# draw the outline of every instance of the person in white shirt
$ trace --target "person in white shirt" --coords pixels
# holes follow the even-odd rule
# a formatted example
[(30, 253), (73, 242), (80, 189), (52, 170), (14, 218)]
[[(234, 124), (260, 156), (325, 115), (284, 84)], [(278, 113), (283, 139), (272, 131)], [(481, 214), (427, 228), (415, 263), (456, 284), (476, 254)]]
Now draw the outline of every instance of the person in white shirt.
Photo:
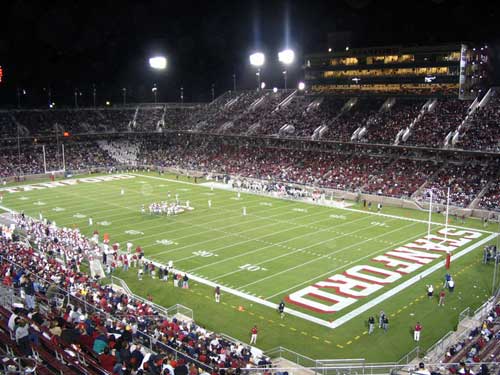
[(425, 368), (425, 366), (423, 362), (420, 362), (418, 368), (413, 372), (414, 374), (423, 375), (430, 375), (430, 371), (429, 370)]
[(433, 293), (434, 289), (432, 284), (431, 284), (427, 286), (427, 295), (430, 300), (433, 297)]

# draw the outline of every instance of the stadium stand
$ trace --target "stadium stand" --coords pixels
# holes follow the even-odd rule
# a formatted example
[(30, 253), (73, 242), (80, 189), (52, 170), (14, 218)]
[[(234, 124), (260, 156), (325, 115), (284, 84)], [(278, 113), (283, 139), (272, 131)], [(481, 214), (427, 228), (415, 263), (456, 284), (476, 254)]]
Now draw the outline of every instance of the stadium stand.
[[(271, 364), (258, 349), (230, 341), (200, 327), (193, 322), (168, 318), (155, 310), (154, 305), (106, 286), (100, 285), (97, 280), (80, 271), (79, 266), (82, 260), (91, 257), (102, 257), (102, 249), (75, 230), (65, 230), (18, 215), (17, 224), (35, 245), (36, 250), (27, 244), (14, 241), (3, 233), (0, 239), (0, 272), (2, 280), (1, 293), (4, 302), (0, 309), (0, 334), (3, 342), (12, 347), (16, 354), (35, 358), (52, 373), (85, 374), (105, 374), (117, 371), (115, 365), (123, 369), (136, 370), (142, 369), (145, 374), (163, 374), (164, 368), (174, 369), (185, 366), (188, 373), (211, 372), (220, 368), (243, 368), (249, 366), (267, 366)], [(145, 269), (147, 275), (151, 268), (141, 262), (137, 265)], [(5, 305), (6, 296), (17, 302)], [(115, 254), (116, 266), (120, 266), (118, 254)], [(25, 298), (19, 297), (22, 289)]]
[(483, 165), (472, 163), (460, 164), (458, 165), (449, 163), (439, 171), (434, 177), (432, 181), (427, 184), (424, 194), (424, 199), (429, 199), (431, 189), (432, 191), (434, 200), (439, 203), (446, 204), (447, 194), (447, 188), (450, 187), (450, 204), (462, 207), (467, 207), (474, 199), (480, 191), (497, 172), (498, 164), (490, 165)]
[(426, 100), (419, 99), (399, 98), (395, 98), (395, 103), (389, 106), (385, 111), (380, 113), (372, 122), (368, 127), (366, 137), (362, 140), (368, 143), (376, 143), (391, 144), (395, 142), (397, 134), (400, 130), (407, 127), (416, 119)]
[(436, 147), (438, 148), (443, 147), (445, 138), (449, 132), (456, 130), (465, 117), (471, 102), (469, 101), (463, 101), (456, 99), (438, 99), (436, 105), (430, 109), (430, 111), (425, 113), (421, 120), (417, 122), (407, 142), (409, 144), (419, 146)]
[[(467, 114), (471, 102), (450, 98), (419, 96), (405, 97), (376, 95), (372, 96), (328, 95), (308, 95), (292, 90), (226, 92), (211, 103), (181, 106), (166, 104), (109, 108), (0, 111), (1, 130), (5, 144), (0, 155), (0, 176), (4, 177), (44, 173), (42, 145), (45, 145), (46, 170), (62, 170), (61, 142), (65, 147), (65, 166), (68, 171), (96, 168), (115, 168), (120, 165), (173, 167), (206, 172), (215, 172), (364, 193), (427, 200), (431, 189), (439, 201), (443, 202), (448, 185), (452, 187), (452, 204), (461, 207), (496, 210), (498, 180), (495, 158), (481, 159), (478, 155), (466, 161), (462, 158), (437, 153), (443, 146), (446, 135), (456, 130)], [(500, 102), (494, 90), (486, 105), (473, 113), (465, 130), (461, 133), (457, 147), (495, 152), (500, 132), (497, 123)], [(371, 144), (393, 145), (397, 137), (403, 146), (414, 145), (427, 148), (428, 153), (380, 147)], [(215, 134), (210, 141), (187, 137), (198, 132)], [(408, 139), (404, 142), (399, 135), (413, 123)], [(271, 136), (277, 142), (264, 145), (265, 136)], [(158, 132), (164, 132), (166, 137), (158, 141)], [(127, 138), (115, 139), (118, 134), (128, 134)], [(176, 140), (169, 139), (168, 134), (176, 134)], [(69, 132), (70, 138), (63, 137), (63, 132)], [(96, 136), (105, 133), (105, 138)], [(314, 141), (320, 141), (318, 148)]]
[(500, 118), (500, 93), (495, 91), (492, 98), (488, 102), (485, 107), (478, 109), (474, 115), (471, 123), (465, 133), (461, 136), (461, 140), (458, 143), (456, 147), (473, 150), (480, 150), (494, 152), (500, 152), (500, 132), (499, 128)]

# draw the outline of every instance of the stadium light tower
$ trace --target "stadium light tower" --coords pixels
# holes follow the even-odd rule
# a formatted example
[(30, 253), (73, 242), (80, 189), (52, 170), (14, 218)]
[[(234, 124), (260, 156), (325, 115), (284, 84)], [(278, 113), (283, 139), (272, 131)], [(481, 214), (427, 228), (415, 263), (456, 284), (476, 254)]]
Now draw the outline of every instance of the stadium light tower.
[(284, 80), (284, 85), (285, 91), (287, 88), (287, 66), (291, 65), (294, 62), (295, 58), (295, 52), (290, 49), (286, 49), (278, 53), (278, 58), (281, 63), (285, 66), (285, 68), (283, 72)]
[(265, 55), (261, 52), (256, 52), (249, 56), (250, 62), (251, 65), (257, 68), (257, 73), (256, 73), (258, 85), (257, 88), (260, 89), (261, 85), (261, 67), (264, 65), (265, 61)]
[(163, 56), (156, 56), (149, 58), (149, 64), (152, 69), (159, 70), (163, 70), (166, 68), (167, 64), (167, 59)]

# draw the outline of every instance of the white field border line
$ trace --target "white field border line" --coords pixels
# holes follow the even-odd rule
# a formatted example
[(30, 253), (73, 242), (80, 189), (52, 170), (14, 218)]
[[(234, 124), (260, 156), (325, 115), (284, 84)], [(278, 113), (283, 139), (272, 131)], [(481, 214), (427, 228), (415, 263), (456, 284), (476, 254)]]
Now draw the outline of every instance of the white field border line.
[[(218, 264), (233, 260), (234, 259), (249, 255), (272, 247), (281, 245), (307, 236), (316, 235), (321, 232), (325, 232), (331, 228), (326, 229), (321, 231), (311, 232), (301, 235), (289, 238), (285, 240), (250, 251), (227, 258), (201, 266), (188, 270), (188, 272), (191, 272)], [(301, 252), (311, 247), (318, 246), (324, 243), (332, 241), (338, 238), (349, 236), (355, 233), (366, 230), (366, 227), (362, 227), (351, 232), (344, 233), (336, 237), (329, 238), (326, 240), (318, 242), (300, 249), (297, 249), (293, 252), (278, 256), (287, 256), (299, 252)], [(233, 271), (213, 278), (218, 280), (221, 277), (223, 277), (239, 271)], [(357, 221), (363, 220), (368, 217), (363, 217), (347, 223), (340, 224), (341, 225), (351, 224)], [(273, 235), (282, 232), (271, 233), (270, 235)], [(193, 256), (182, 259), (188, 259), (193, 257)], [(335, 253), (333, 251), (330, 255)], [(228, 247), (235, 245), (225, 246)], [(268, 261), (275, 259), (273, 258)]]
[[(393, 218), (397, 218), (402, 220), (413, 221), (424, 223), (428, 224), (428, 220), (409, 218), (402, 216), (393, 215), (374, 212), (357, 209), (353, 208), (343, 207), (334, 207), (304, 200), (299, 200), (299, 202), (311, 205), (327, 207), (333, 209), (343, 210), (362, 213), (376, 216), (380, 216)], [(277, 197), (269, 195), (264, 194), (260, 194), (244, 191), (243, 194), (249, 194), (258, 196), (262, 196), (267, 198), (280, 200), (291, 201), (297, 201), (292, 199), (281, 197)], [(496, 232), (488, 231), (486, 230), (448, 224), (449, 227), (452, 227), (462, 229), (472, 230), (491, 234)], [(175, 182), (175, 180), (151, 176), (147, 176), (138, 174), (128, 173), (135, 176), (139, 176), (143, 177), (170, 181)], [(181, 182), (183, 183), (202, 187), (203, 188), (208, 188), (205, 186), (200, 186), (200, 184), (196, 184), (187, 182)], [(435, 222), (431, 222), (431, 224), (438, 225), (446, 225), (443, 223)]]
[[(331, 252), (325, 254), (319, 257), (315, 257), (309, 261), (303, 262), (297, 265), (275, 273), (266, 277), (260, 278), (256, 281), (246, 284), (238, 288), (239, 289), (245, 288), (251, 285), (256, 284), (274, 277), (281, 274), (286, 273), (293, 270), (336, 254), (341, 253), (345, 250), (373, 240), (380, 237), (385, 236), (398, 231), (403, 230), (411, 226), (415, 225), (415, 223), (411, 223), (406, 225), (367, 239), (349, 245)], [(274, 257), (266, 259), (264, 261), (254, 264), (256, 265), (260, 265), (275, 261), (275, 260), (292, 255), (298, 252), (301, 252), (312, 247), (318, 246), (336, 239), (349, 236), (358, 231), (365, 231), (367, 227), (363, 227), (352, 233), (347, 233), (344, 235), (327, 239), (296, 250), (291, 252)], [(244, 271), (245, 270), (239, 269), (238, 270), (229, 272), (216, 277), (214, 278), (217, 280), (236, 273)], [(343, 265), (341, 268), (345, 267), (347, 265)], [(394, 243), (389, 246), (394, 246)], [(377, 250), (378, 252), (382, 250)]]
[[(296, 229), (297, 228), (287, 228), (277, 232), (273, 232), (262, 236), (256, 237), (252, 237), (243, 241), (238, 242), (214, 249), (206, 249), (212, 252), (217, 252), (224, 249), (234, 247), (248, 242), (261, 240), (264, 238)], [(183, 248), (189, 247), (203, 243), (216, 240), (220, 240), (222, 238), (230, 237), (230, 235), (221, 237), (204, 241), (197, 244), (187, 245), (180, 248), (176, 248), (175, 250), (170, 250), (154, 254), (155, 259), (159, 255), (161, 255), (179, 250)], [(337, 227), (355, 222), (359, 220), (366, 219), (366, 217), (362, 217), (350, 222), (343, 222), (329, 228), (329, 230), (334, 227)], [(177, 262), (197, 257), (198, 256), (192, 255), (187, 257), (173, 260)], [(281, 243), (290, 241), (291, 239), (281, 242), (262, 248), (257, 249), (259, 250), (281, 244)], [(293, 238), (296, 239), (303, 236), (310, 235), (316, 233), (309, 233)], [(211, 263), (202, 267), (214, 265)], [(331, 219), (325, 219), (323, 220), (319, 220), (319, 222)], [(242, 256), (249, 253), (248, 253), (238, 255)], [(189, 272), (196, 270), (195, 268)]]
[[(395, 215), (379, 213), (350, 208), (339, 208), (347, 211), (362, 212), (370, 215), (379, 216), (393, 218), (398, 218), (402, 220), (414, 221), (427, 224), (430, 222), (427, 220), (417, 219), (404, 217)], [(460, 229), (471, 230), (485, 233), (494, 234), (495, 232), (479, 229), (468, 227), (453, 225), (448, 223), (448, 227), (452, 227)], [(435, 222), (431, 221), (431, 224), (436, 225), (445, 226), (444, 221), (443, 223)]]
[[(351, 208), (345, 207), (333, 207), (326, 205), (322, 205), (318, 203), (305, 200), (299, 200), (299, 202), (317, 206), (322, 206), (342, 210), (364, 213), (367, 214), (377, 216), (394, 217), (403, 220), (412, 221), (416, 221), (424, 223), (428, 223), (428, 221), (419, 219), (408, 218), (401, 216), (379, 213)], [(190, 182), (174, 180), (172, 179), (146, 175), (135, 173), (120, 173), (120, 175), (133, 175), (131, 176), (146, 178), (172, 182), (180, 184), (184, 184), (193, 186), (197, 186), (203, 189), (209, 188), (206, 186)], [(272, 199), (276, 199), (288, 201), (295, 201), (291, 199), (283, 197), (278, 197), (264, 194), (260, 194), (248, 191), (244, 191), (243, 193), (259, 196), (264, 196)], [(448, 226), (463, 229), (475, 230), (475, 231), (487, 233), (495, 233), (495, 232), (479, 229), (461, 226), (458, 226), (449, 224)], [(431, 222), (431, 224), (438, 225), (445, 225), (437, 222)], [(106, 182), (119, 182), (122, 180), (112, 180), (110, 181), (103, 181)], [(25, 185), (10, 186), (9, 188), (21, 187)], [(71, 179), (88, 178), (86, 177), (76, 177)], [(226, 192), (231, 190), (222, 189)], [(35, 186), (36, 184), (30, 184)]]
[[(183, 248), (188, 247), (199, 246), (201, 243), (196, 243), (182, 247)], [(176, 248), (174, 249), (166, 251), (162, 253), (172, 252), (176, 252), (182, 248)], [(312, 216), (316, 215), (323, 214), (323, 212), (317, 212), (306, 216)], [(263, 236), (258, 238), (263, 238), (271, 235), (275, 235), (277, 232)], [(229, 234), (229, 236), (224, 237), (236, 236), (240, 236), (241, 233), (237, 234)], [(142, 237), (138, 237), (134, 240), (139, 241), (147, 236), (143, 236)], [(317, 223), (330, 220), (330, 218), (325, 219), (315, 222)], [(256, 238), (252, 238), (247, 241), (243, 241), (246, 242), (254, 240), (258, 240)], [(291, 202), (291, 205), (298, 204), (301, 202)], [(347, 224), (350, 222), (345, 222), (338, 224), (341, 225)], [(158, 235), (158, 233), (150, 236), (148, 237), (154, 237)], [(284, 221), (285, 223), (290, 224), (294, 224), (288, 221)], [(258, 229), (259, 228), (253, 227), (250, 231)], [(331, 230), (332, 226), (323, 230)], [(306, 225), (295, 224), (301, 226), (309, 227)], [(65, 193), (71, 195), (77, 195), (67, 192)], [(292, 228), (288, 228), (284, 231), (292, 230)], [(214, 240), (211, 240), (203, 241), (204, 242), (209, 242)], [(155, 258), (159, 253), (153, 255)], [(275, 207), (278, 209), (283, 207)], [(235, 246), (233, 244), (228, 247)], [(191, 225), (196, 226), (195, 223)], [(204, 226), (198, 225), (204, 228)], [(223, 233), (227, 233), (220, 230)], [(188, 257), (192, 258), (193, 256)], [(277, 224), (280, 222), (279, 220)], [(144, 248), (147, 246), (143, 246)], [(264, 225), (267, 226), (268, 224)], [(219, 240), (220, 238), (216, 239)], [(213, 230), (213, 228), (210, 229)], [(92, 199), (95, 200), (97, 199)], [(124, 206), (119, 206), (122, 207)]]
[[(177, 270), (174, 271), (183, 273), (188, 275), (189, 279), (193, 280), (200, 283), (214, 288), (218, 285), (222, 291), (226, 292), (247, 300), (275, 309), (277, 308), (277, 304), (262, 299), (237, 290), (211, 281), (195, 275), (181, 271)], [(330, 322), (309, 315), (298, 311), (287, 308), (287, 313), (324, 326), (330, 328)], [(158, 267), (164, 264), (154, 261), (152, 262)], [(149, 262), (151, 259), (144, 259)]]
[(11, 209), (2, 205), (0, 205), (0, 209), (4, 210), (11, 214), (17, 214), (17, 211)]
[[(331, 322), (331, 328), (335, 328), (338, 327), (380, 303), (421, 280), (422, 278), (427, 276), (439, 269), (441, 269), (445, 264), (446, 260), (443, 260), (425, 270), (397, 286), (377, 297), (371, 300), (354, 310)], [(498, 234), (495, 233), (477, 242), (463, 250), (453, 255), (453, 262), (486, 243), (494, 239)]]

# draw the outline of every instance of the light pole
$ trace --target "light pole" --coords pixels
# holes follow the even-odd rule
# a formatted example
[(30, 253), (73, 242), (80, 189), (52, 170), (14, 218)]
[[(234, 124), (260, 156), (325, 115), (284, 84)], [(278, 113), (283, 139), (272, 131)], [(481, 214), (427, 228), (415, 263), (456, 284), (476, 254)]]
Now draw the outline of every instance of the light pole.
[(232, 76), (233, 80), (233, 90), (235, 93), (236, 89), (236, 75), (234, 72)]
[(76, 88), (75, 87), (74, 94), (74, 105), (76, 109), (78, 106), (78, 92)]
[[(149, 64), (152, 69), (158, 71), (162, 71), (166, 69), (167, 65), (167, 61), (166, 57), (162, 56), (155, 56), (150, 58), (149, 59)], [(154, 83), (152, 90), (155, 104), (157, 103), (158, 89), (156, 83)]]
[(16, 91), (17, 95), (17, 107), (20, 108), (21, 108), (21, 89), (19, 88), (18, 87)]
[(157, 92), (158, 90), (155, 82), (153, 85), (152, 91), (154, 98), (154, 102), (156, 105), (157, 101)]
[(261, 88), (261, 67), (264, 65), (265, 61), (265, 55), (261, 52), (256, 52), (249, 56), (250, 64), (253, 66), (257, 68), (256, 77), (257, 75), (257, 89), (260, 90)]
[(94, 83), (93, 85), (93, 106), (95, 109), (96, 105), (96, 87)]
[(181, 85), (180, 92), (180, 96), (181, 104), (183, 104), (184, 100), (184, 95), (183, 91), (184, 91), (183, 87)]
[(54, 107), (52, 105), (52, 95), (50, 86), (48, 86), (47, 94), (48, 98), (48, 107), (50, 108)]
[(211, 91), (212, 103), (215, 99), (215, 86), (214, 82), (211, 86)]
[(287, 88), (287, 66), (289, 66), (294, 62), (295, 58), (295, 52), (290, 49), (286, 49), (278, 53), (278, 58), (281, 63), (285, 66), (285, 70), (283, 71), (284, 81), (284, 85), (285, 91)]
[(122, 88), (123, 104), (124, 107), (126, 104), (126, 96), (127, 90), (126, 88)]

